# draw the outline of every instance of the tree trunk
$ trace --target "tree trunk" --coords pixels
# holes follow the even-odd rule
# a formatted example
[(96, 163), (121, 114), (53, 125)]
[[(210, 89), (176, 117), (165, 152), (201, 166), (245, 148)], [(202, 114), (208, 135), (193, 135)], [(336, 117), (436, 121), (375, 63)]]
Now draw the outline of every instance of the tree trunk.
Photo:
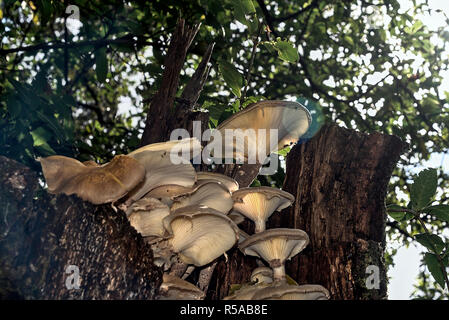
[[(319, 284), (329, 289), (332, 299), (381, 299), (386, 297), (386, 273), (384, 261), (386, 212), (384, 203), (389, 180), (395, 165), (405, 147), (404, 143), (397, 137), (376, 133), (369, 135), (331, 125), (325, 125), (316, 136), (306, 143), (295, 145), (287, 156), (286, 167), (286, 178), (282, 189), (293, 194), (297, 200), (291, 207), (273, 215), (268, 224), (269, 228), (277, 227), (296, 228), (306, 231), (310, 238), (310, 243), (305, 250), (286, 264), (287, 274), (301, 284)], [(246, 257), (235, 248), (229, 255), (229, 262), (220, 261), (216, 268), (217, 274), (213, 276), (208, 294), (211, 299), (220, 299), (227, 295), (230, 285), (248, 282), (252, 270), (255, 266), (255, 258)]]
[[(49, 195), (38, 186), (38, 180), (34, 172), (17, 162), (0, 156), (0, 243), (0, 299), (155, 299), (162, 277), (162, 271), (153, 264), (152, 251), (137, 232), (128, 223), (125, 213), (119, 210), (116, 212), (110, 205), (94, 206), (75, 197)], [(38, 195), (38, 200), (33, 199)]]

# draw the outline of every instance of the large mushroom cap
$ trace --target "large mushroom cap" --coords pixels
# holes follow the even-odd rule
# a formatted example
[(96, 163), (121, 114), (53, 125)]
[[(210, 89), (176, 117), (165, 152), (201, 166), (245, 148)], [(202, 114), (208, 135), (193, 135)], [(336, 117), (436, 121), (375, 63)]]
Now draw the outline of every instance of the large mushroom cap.
[[(255, 130), (255, 137), (249, 137), (246, 144), (245, 149), (235, 145), (226, 146), (226, 148), (232, 148), (231, 153), (240, 158), (247, 159), (249, 154), (253, 152), (249, 150), (257, 149), (255, 154), (261, 147), (267, 156), (272, 152), (283, 148), (286, 146), (296, 142), (300, 137), (306, 133), (311, 123), (311, 117), (309, 111), (304, 106), (297, 102), (271, 100), (273, 101), (262, 101), (251, 105), (222, 122), (217, 128), (224, 138), (227, 129), (235, 130), (239, 129), (243, 131), (250, 129)], [(277, 129), (278, 135), (278, 139), (274, 148), (270, 148), (270, 129)], [(257, 129), (266, 129), (266, 136), (260, 136)]]
[(264, 230), (267, 219), (271, 216), (274, 211), (279, 211), (291, 205), (294, 201), (294, 196), (287, 192), (274, 188), (262, 186), (263, 187), (252, 187), (239, 189), (232, 194), (232, 197), (234, 201), (233, 209), (255, 222), (256, 226), (256, 232), (260, 232)]
[(156, 199), (152, 198), (143, 198), (132, 204), (127, 211), (128, 219), (131, 225), (144, 237), (163, 237), (166, 232), (163, 225), (163, 220), (170, 212), (170, 211), (167, 205)]
[(168, 274), (164, 274), (162, 283), (159, 290), (160, 297), (158, 298), (161, 300), (203, 300), (206, 294), (197, 287), (190, 283), (178, 277)]
[(204, 172), (197, 172), (197, 181), (199, 182), (208, 181), (206, 182), (213, 181), (218, 182), (222, 184), (232, 193), (237, 190), (239, 189), (239, 185), (237, 181), (225, 175), (219, 173), (202, 171)]
[(178, 253), (183, 262), (197, 266), (202, 266), (212, 261), (227, 251), (235, 244), (238, 239), (238, 227), (224, 214), (216, 210), (203, 206), (191, 206), (181, 208), (172, 213), (163, 220), (165, 229), (174, 236), (170, 239), (174, 252)]
[(254, 295), (252, 296), (252, 300), (328, 300), (330, 297), (329, 291), (325, 288), (319, 285), (302, 285), (298, 286), (292, 285), (286, 285), (282, 285), (266, 287), (256, 291)]
[(201, 145), (197, 139), (193, 138), (153, 144), (147, 145), (132, 152), (128, 155), (135, 159), (145, 167), (146, 173), (144, 180), (130, 195), (130, 199), (135, 201), (141, 198), (150, 191), (162, 185), (176, 185), (184, 187), (192, 187), (196, 181), (196, 173), (192, 165), (189, 161), (192, 156), (201, 149)]
[(279, 228), (277, 229), (271, 229), (252, 235), (244, 241), (238, 244), (240, 249), (245, 255), (250, 255), (262, 258), (267, 262), (273, 270), (273, 273), (275, 282), (279, 281), (286, 282), (285, 267), (285, 261), (290, 259), (304, 249), (309, 242), (309, 237), (304, 231), (296, 229)]
[(221, 183), (213, 182), (206, 182), (201, 184), (197, 187), (191, 192), (187, 194), (179, 196), (175, 198), (171, 207), (172, 211), (176, 210), (180, 208), (192, 205), (202, 206), (206, 206), (213, 209), (217, 210), (225, 214), (229, 212), (233, 205), (233, 201), (230, 192)]
[(48, 187), (48, 191), (55, 194), (64, 193), (68, 195), (75, 194), (81, 198), (95, 204), (101, 204), (116, 201), (125, 195), (143, 180), (145, 173), (145, 169), (139, 162), (132, 158), (124, 155), (117, 155), (108, 163), (100, 166), (88, 164), (87, 166), (74, 159), (62, 156), (52, 156), (38, 159), (41, 163), (43, 171)]

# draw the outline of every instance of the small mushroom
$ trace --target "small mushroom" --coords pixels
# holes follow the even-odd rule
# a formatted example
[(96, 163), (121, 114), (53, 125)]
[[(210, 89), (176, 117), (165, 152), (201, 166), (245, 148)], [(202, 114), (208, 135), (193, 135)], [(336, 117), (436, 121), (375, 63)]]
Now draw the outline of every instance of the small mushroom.
[(127, 213), (128, 219), (131, 225), (144, 237), (163, 237), (166, 232), (162, 222), (165, 217), (170, 213), (169, 207), (165, 204), (158, 200), (153, 198), (143, 198), (134, 203), (128, 208)]
[(189, 160), (191, 156), (200, 150), (201, 146), (197, 138), (187, 139), (171, 141), (160, 143), (151, 144), (138, 149), (127, 155), (135, 159), (144, 166), (146, 170), (146, 174), (143, 182), (139, 185), (130, 193), (129, 198), (133, 201), (139, 200), (146, 194), (155, 188), (164, 185), (176, 185), (184, 187), (192, 187), (196, 181), (196, 173), (192, 165)]
[(192, 205), (202, 206), (206, 206), (213, 209), (217, 210), (225, 214), (233, 207), (233, 201), (230, 192), (221, 183), (213, 182), (205, 182), (196, 187), (193, 191), (187, 194), (181, 195), (173, 199), (173, 203), (171, 207), (171, 211), (174, 211), (180, 208)]
[(171, 184), (172, 185), (163, 185), (155, 188), (145, 195), (144, 199), (145, 198), (149, 197), (157, 199), (169, 206), (173, 205), (173, 199), (178, 196), (190, 193), (195, 189), (195, 185), (191, 187), (184, 187), (179, 185), (175, 185)]
[(163, 274), (163, 281), (159, 289), (159, 300), (203, 300), (206, 294), (197, 287), (190, 283), (178, 277), (168, 274)]
[(192, 264), (196, 266), (202, 266), (209, 263), (227, 251), (235, 244), (238, 239), (238, 228), (232, 220), (222, 213), (214, 209), (203, 206), (191, 206), (178, 209), (165, 218), (163, 222), (166, 230), (174, 236), (170, 240), (174, 252), (178, 253), (181, 260), (187, 264)]
[[(286, 101), (269, 100), (255, 103), (248, 106), (241, 111), (233, 115), (221, 123), (217, 128), (225, 141), (226, 130), (242, 130), (243, 134), (248, 129), (254, 130), (254, 135), (247, 135), (246, 142), (244, 146), (237, 143), (231, 144), (223, 144), (229, 151), (225, 150), (225, 154), (230, 151), (236, 158), (248, 159), (248, 154), (258, 154), (260, 150), (267, 156), (273, 151), (282, 149), (286, 146), (296, 142), (300, 137), (306, 133), (311, 123), (311, 116), (308, 110), (298, 102)], [(271, 134), (270, 129), (277, 129), (277, 140), (274, 146), (270, 145)], [(266, 129), (265, 134), (259, 133), (258, 129)], [(265, 159), (259, 159), (261, 163)]]
[(279, 211), (291, 205), (294, 201), (294, 196), (287, 192), (274, 188), (262, 186), (263, 187), (257, 187), (243, 188), (236, 191), (231, 195), (234, 201), (234, 210), (255, 222), (255, 231), (256, 233), (264, 231), (265, 229), (267, 219), (271, 216), (274, 211)]
[(330, 297), (329, 291), (325, 288), (320, 285), (301, 285), (299, 286), (283, 284), (283, 285), (272, 286), (263, 288), (259, 290), (252, 296), (252, 300), (328, 300)]
[(303, 250), (309, 242), (309, 237), (304, 231), (297, 229), (278, 228), (276, 229), (271, 229), (252, 235), (244, 241), (239, 244), (240, 250), (246, 255), (250, 255), (258, 257), (268, 262), (273, 271), (273, 277), (275, 282), (278, 281), (285, 282), (285, 261), (289, 260)]
[(212, 172), (208, 172), (202, 171), (204, 172), (197, 172), (197, 179), (198, 183), (205, 181), (206, 182), (213, 181), (218, 182), (222, 184), (232, 193), (237, 190), (239, 189), (239, 185), (237, 181), (225, 175), (218, 173)]
[(116, 201), (124, 196), (142, 181), (145, 175), (145, 168), (137, 161), (131, 157), (120, 155), (114, 157), (110, 162), (100, 166), (91, 164), (86, 165), (75, 159), (57, 155), (38, 159), (42, 165), (43, 173), (47, 183), (49, 192), (56, 194), (63, 193), (68, 195), (75, 194), (81, 198), (94, 204), (101, 204)]
[(264, 283), (269, 284), (273, 282), (273, 270), (267, 267), (258, 267), (252, 271), (251, 278), (251, 282), (258, 283)]

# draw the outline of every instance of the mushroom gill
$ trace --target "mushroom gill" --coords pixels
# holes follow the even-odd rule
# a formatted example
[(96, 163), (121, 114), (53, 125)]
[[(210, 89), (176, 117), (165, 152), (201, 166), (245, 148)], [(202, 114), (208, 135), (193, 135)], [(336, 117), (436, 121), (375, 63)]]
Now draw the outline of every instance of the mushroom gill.
[(252, 187), (239, 189), (232, 194), (232, 196), (234, 203), (233, 209), (251, 220), (255, 222), (255, 232), (257, 233), (265, 230), (267, 219), (271, 216), (274, 211), (279, 211), (291, 205), (294, 201), (294, 196), (287, 192), (274, 188), (262, 186), (263, 187)]

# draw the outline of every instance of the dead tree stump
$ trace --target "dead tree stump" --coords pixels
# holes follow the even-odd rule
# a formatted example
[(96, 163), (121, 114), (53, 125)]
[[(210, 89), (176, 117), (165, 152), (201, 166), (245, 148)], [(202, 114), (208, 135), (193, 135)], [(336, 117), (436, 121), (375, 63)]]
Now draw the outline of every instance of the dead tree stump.
[[(326, 125), (308, 142), (296, 145), (287, 156), (286, 173), (283, 189), (293, 194), (296, 199), (295, 204), (279, 213), (273, 214), (268, 224), (269, 228), (277, 227), (296, 228), (306, 231), (310, 238), (310, 243), (305, 250), (286, 264), (287, 274), (301, 284), (319, 284), (329, 289), (332, 299), (381, 299), (386, 297), (387, 288), (386, 273), (384, 261), (386, 213), (385, 209), (385, 199), (388, 183), (395, 165), (406, 145), (399, 138), (378, 133), (365, 134), (333, 125)], [(255, 258), (243, 256), (236, 248), (229, 255), (229, 263), (220, 260), (209, 287), (208, 298), (219, 299), (227, 295), (230, 285), (249, 281), (250, 272), (255, 266)], [(368, 276), (376, 276), (368, 266), (378, 267), (378, 290), (375, 279)], [(365, 287), (368, 279), (370, 289)]]

